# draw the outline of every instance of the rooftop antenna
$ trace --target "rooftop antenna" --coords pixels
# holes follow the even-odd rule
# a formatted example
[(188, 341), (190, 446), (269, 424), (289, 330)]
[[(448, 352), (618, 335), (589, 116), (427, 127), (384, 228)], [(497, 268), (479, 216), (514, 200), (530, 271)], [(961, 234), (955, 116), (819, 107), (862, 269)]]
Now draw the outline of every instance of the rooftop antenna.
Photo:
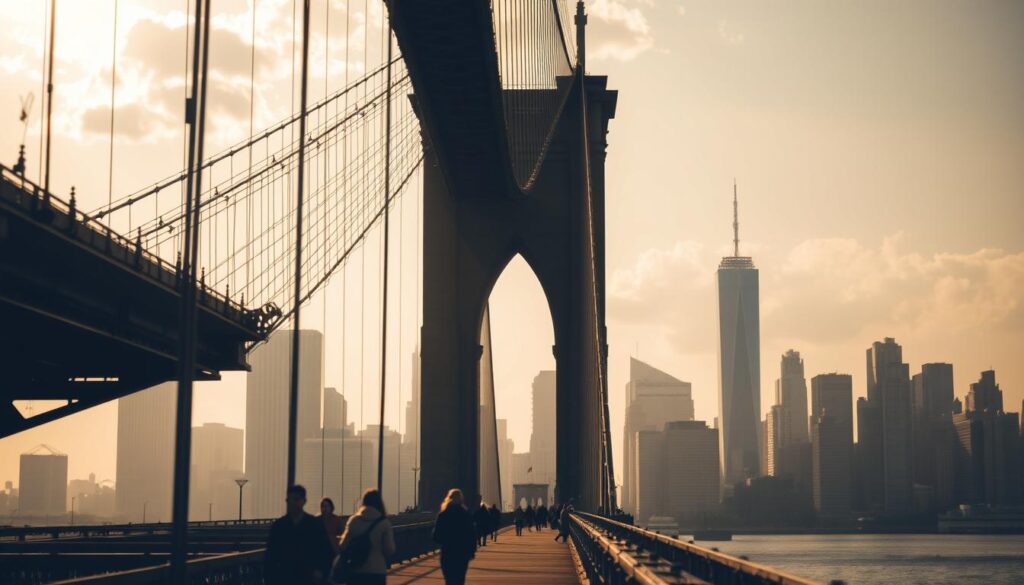
[(739, 247), (738, 228), (739, 224), (738, 221), (738, 211), (737, 192), (736, 181), (734, 177), (734, 199), (733, 203), (734, 219), (733, 225), (734, 233), (734, 256), (739, 257), (738, 245)]

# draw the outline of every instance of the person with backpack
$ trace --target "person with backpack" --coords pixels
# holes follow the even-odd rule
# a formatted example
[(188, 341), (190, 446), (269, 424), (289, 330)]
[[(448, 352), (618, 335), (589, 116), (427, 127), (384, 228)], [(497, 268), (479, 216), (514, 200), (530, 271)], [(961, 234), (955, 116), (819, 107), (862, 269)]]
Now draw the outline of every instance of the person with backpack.
[(288, 488), (286, 500), (287, 510), (284, 516), (274, 521), (271, 526), (264, 557), (264, 577), (267, 585), (319, 585), (323, 583), (329, 569), (333, 552), (322, 522), (304, 511), (306, 500), (306, 489), (300, 485), (294, 485)]
[(338, 555), (335, 562), (331, 577), (332, 581), (349, 585), (383, 585), (386, 581), (389, 557), (394, 555), (396, 551), (393, 528), (388, 518), (381, 494), (377, 489), (367, 489), (363, 496), (361, 507), (349, 518), (341, 538)]
[(451, 489), (441, 505), (441, 511), (437, 516), (433, 530), (432, 539), (441, 546), (440, 563), (446, 585), (464, 585), (470, 560), (475, 557), (476, 537), (472, 515), (464, 508), (462, 491), (458, 489)]

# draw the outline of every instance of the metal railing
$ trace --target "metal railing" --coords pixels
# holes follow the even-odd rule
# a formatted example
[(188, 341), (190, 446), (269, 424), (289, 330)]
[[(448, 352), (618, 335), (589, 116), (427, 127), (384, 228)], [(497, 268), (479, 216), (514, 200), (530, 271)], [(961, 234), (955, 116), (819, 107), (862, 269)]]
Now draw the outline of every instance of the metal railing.
[[(187, 564), (188, 585), (218, 584), (223, 585), (263, 585), (263, 573), (265, 549), (260, 548), (256, 550), (191, 559)], [(170, 583), (171, 575), (169, 562), (164, 562), (159, 565), (104, 574), (81, 577), (53, 582), (57, 585), (161, 585)], [(393, 526), (397, 551), (390, 561), (394, 563), (406, 562), (434, 551), (436, 546), (432, 539), (433, 521), (422, 521)]]
[(572, 516), (571, 529), (573, 540), (591, 583), (615, 585), (629, 583), (648, 585), (704, 584), (725, 585), (821, 585), (817, 581), (801, 578), (773, 568), (741, 559), (604, 517), (583, 513), (577, 513)]

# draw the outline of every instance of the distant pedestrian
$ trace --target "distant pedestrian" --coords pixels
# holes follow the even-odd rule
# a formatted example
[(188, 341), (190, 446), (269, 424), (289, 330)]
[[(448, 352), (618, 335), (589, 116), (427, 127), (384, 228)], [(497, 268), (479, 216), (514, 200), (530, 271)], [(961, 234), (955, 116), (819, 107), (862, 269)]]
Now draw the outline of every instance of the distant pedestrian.
[(436, 519), (432, 539), (441, 546), (440, 563), (446, 585), (464, 585), (470, 560), (475, 557), (476, 537), (472, 517), (464, 507), (462, 491), (452, 488), (441, 505), (441, 510)]
[(501, 528), (502, 515), (497, 505), (493, 505), (490, 509), (491, 523), (491, 532), (492, 540), (496, 542), (499, 529)]
[(549, 514), (549, 524), (552, 529), (557, 531), (559, 528), (559, 517), (561, 509), (560, 505), (551, 507)]
[(491, 531), (491, 516), (488, 508), (478, 495), (479, 504), (474, 511), (473, 516), (478, 546), (486, 546), (488, 536)]
[(264, 557), (265, 562), (264, 576), (266, 585), (318, 585), (323, 583), (329, 568), (333, 552), (322, 522), (304, 511), (306, 500), (306, 489), (300, 485), (294, 485), (288, 488), (286, 500), (287, 510), (284, 516), (274, 521), (271, 527)]
[(532, 504), (528, 504), (528, 505), (524, 513), (524, 519), (528, 530), (532, 531), (533, 529), (536, 517), (535, 509), (533, 508)]
[(548, 511), (546, 507), (542, 504), (538, 506), (536, 514), (536, 523), (539, 531), (547, 526), (548, 518)]
[(340, 552), (333, 577), (338, 575), (338, 563), (345, 561), (344, 583), (348, 585), (385, 585), (389, 558), (395, 554), (396, 547), (392, 525), (388, 519), (381, 493), (375, 489), (369, 489), (364, 492), (360, 508), (349, 518), (340, 541)]
[(525, 520), (525, 514), (523, 508), (518, 505), (517, 506), (513, 513), (513, 517), (516, 535), (521, 536)]
[(570, 532), (570, 516), (574, 509), (572, 505), (568, 504), (563, 507), (561, 513), (559, 520), (559, 532), (555, 539), (556, 542), (561, 538), (563, 542), (567, 542)]
[(317, 517), (322, 523), (329, 541), (335, 554), (338, 552), (340, 538), (344, 527), (341, 516), (334, 514), (335, 508), (333, 502), (330, 498), (323, 498), (320, 504), (321, 515)]

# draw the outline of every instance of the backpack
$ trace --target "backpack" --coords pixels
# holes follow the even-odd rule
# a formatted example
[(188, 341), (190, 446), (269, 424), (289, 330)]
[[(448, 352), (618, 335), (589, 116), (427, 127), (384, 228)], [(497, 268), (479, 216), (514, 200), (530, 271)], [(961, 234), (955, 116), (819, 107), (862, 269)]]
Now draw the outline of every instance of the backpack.
[(365, 564), (372, 550), (372, 543), (370, 537), (374, 529), (386, 517), (382, 516), (373, 521), (367, 530), (351, 538), (345, 548), (339, 551), (333, 563), (331, 573), (331, 582), (336, 583), (346, 583), (351, 577), (355, 570)]

